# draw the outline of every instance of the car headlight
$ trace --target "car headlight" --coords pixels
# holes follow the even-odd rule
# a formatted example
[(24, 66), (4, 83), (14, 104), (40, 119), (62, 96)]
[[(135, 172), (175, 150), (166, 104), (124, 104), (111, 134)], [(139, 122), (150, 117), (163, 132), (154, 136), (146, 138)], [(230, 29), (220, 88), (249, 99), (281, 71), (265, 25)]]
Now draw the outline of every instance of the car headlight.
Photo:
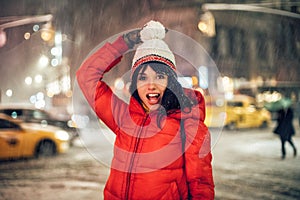
[(72, 128), (76, 128), (76, 123), (72, 120), (68, 120), (67, 125), (68, 127)]
[(70, 137), (69, 135), (66, 131), (60, 130), (55, 132), (55, 137), (60, 140), (67, 141), (71, 138)]

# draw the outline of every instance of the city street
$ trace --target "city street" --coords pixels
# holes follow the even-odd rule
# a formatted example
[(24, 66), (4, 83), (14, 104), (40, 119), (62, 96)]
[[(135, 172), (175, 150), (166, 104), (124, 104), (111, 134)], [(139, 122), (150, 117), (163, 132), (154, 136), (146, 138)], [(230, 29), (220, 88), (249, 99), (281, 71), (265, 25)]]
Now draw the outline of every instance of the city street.
[[(0, 159), (32, 155), (40, 158), (24, 158), (12, 160), (0, 160), (0, 200), (103, 200), (103, 191), (109, 175), (115, 136), (102, 122), (106, 122), (115, 131), (131, 132), (129, 137), (119, 134), (117, 143), (115, 168), (122, 167), (131, 172), (161, 168), (178, 158), (173, 159), (175, 145), (181, 145), (179, 136), (173, 140), (172, 136), (180, 113), (182, 118), (191, 117), (196, 124), (185, 124), (188, 132), (201, 130), (195, 120), (204, 113), (202, 106), (205, 102), (206, 125), (210, 126), (213, 175), (215, 186), (215, 200), (300, 200), (300, 20), (300, 0), (234, 0), (229, 1), (211, 0), (149, 0), (133, 1), (91, 0), (87, 1), (77, 0), (0, 0), (0, 122), (1, 135)], [(284, 121), (278, 132), (291, 130), (290, 122), (293, 118), (296, 132), (293, 140), (298, 151), (297, 156), (290, 144), (286, 143), (286, 158), (282, 159), (280, 137), (274, 134), (275, 120)], [(126, 189), (124, 196), (134, 196), (128, 190), (131, 186), (141, 194), (146, 196), (162, 185), (156, 184), (118, 184)], [(162, 120), (165, 113), (175, 115), (159, 124), (164, 126), (161, 132), (148, 140), (154, 130), (153, 119)], [(179, 85), (202, 92), (203, 98), (190, 90), (182, 89)], [(168, 148), (157, 149), (172, 139)], [(124, 178), (129, 182), (136, 177), (129, 175)], [(226, 124), (228, 129), (211, 127)], [(136, 136), (146, 139), (130, 140)], [(62, 152), (52, 157), (46, 157), (57, 152)], [(126, 183), (118, 176), (119, 180), (115, 182)], [(59, 127), (55, 131), (49, 125)], [(142, 193), (143, 185), (148, 191)], [(148, 115), (142, 119), (145, 110)], [(244, 129), (240, 127), (261, 127)], [(117, 99), (124, 100), (127, 105)], [(72, 133), (70, 138), (66, 132)], [(138, 190), (136, 185), (142, 185)]]
[[(287, 156), (285, 160), (281, 160), (280, 141), (272, 132), (272, 127), (265, 129), (260, 129), (233, 131), (223, 131), (221, 136), (214, 147), (213, 152), (214, 159), (213, 163), (216, 188), (216, 199), (228, 200), (235, 199), (264, 199), (295, 200), (300, 198), (300, 156), (294, 158), (290, 146), (286, 144), (287, 152)], [(37, 160), (33, 159), (5, 162), (0, 162), (0, 199), (7, 200), (33, 200), (37, 199), (42, 200), (60, 200), (71, 199), (76, 200), (87, 199), (91, 200), (102, 199), (102, 191), (109, 172), (108, 168), (95, 159), (93, 155), (84, 147), (78, 142), (68, 153), (51, 158)], [(299, 126), (296, 125), (297, 133), (294, 139), (296, 145), (300, 151), (300, 133)]]

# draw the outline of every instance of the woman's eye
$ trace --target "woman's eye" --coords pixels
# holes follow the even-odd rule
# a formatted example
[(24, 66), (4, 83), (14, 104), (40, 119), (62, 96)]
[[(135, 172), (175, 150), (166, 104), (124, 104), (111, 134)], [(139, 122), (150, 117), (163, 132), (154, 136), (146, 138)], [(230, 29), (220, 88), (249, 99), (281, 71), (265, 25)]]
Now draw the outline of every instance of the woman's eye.
[(141, 81), (146, 80), (146, 76), (140, 75), (142, 76), (138, 76), (140, 77), (137, 79)]
[(157, 77), (157, 79), (165, 79), (165, 75), (161, 74), (158, 74)]

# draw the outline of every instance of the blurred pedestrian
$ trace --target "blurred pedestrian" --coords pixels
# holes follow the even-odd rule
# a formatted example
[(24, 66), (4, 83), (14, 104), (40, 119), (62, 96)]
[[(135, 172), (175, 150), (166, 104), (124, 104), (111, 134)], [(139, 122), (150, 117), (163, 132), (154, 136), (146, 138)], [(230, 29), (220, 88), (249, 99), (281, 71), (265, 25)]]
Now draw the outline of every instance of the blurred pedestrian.
[(296, 111), (298, 119), (298, 125), (300, 128), (300, 100), (298, 100), (296, 107)]
[(283, 105), (283, 108), (278, 111), (277, 114), (277, 125), (274, 130), (274, 133), (279, 135), (281, 142), (282, 159), (285, 159), (286, 155), (285, 143), (288, 142), (291, 146), (293, 148), (294, 156), (295, 158), (297, 154), (297, 152), (296, 148), (292, 140), (293, 135), (295, 134), (295, 130), (293, 124), (293, 111), (290, 105)]
[[(204, 99), (200, 92), (182, 88), (177, 79), (175, 57), (163, 40), (167, 31), (160, 22), (150, 21), (140, 30), (131, 31), (119, 37), (112, 43), (107, 43), (84, 61), (77, 73), (77, 79), (83, 93), (96, 114), (116, 135), (111, 171), (104, 190), (104, 199), (111, 199), (214, 199), (214, 186), (211, 163), (212, 157), (210, 146), (210, 133), (204, 123), (205, 115), (205, 104)], [(117, 65), (125, 52), (141, 42), (134, 55), (131, 68), (131, 84), (130, 88), (131, 96), (128, 104), (117, 97), (103, 80), (104, 74)]]

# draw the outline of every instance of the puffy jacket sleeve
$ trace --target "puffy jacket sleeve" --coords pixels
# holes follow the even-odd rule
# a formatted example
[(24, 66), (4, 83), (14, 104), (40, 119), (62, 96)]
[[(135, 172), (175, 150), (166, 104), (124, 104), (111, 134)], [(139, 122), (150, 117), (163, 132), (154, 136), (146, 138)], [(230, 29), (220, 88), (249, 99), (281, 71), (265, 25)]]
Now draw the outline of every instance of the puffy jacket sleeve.
[(212, 167), (211, 163), (212, 161), (210, 132), (204, 123), (205, 113), (204, 98), (198, 95), (198, 105), (192, 108), (192, 112), (193, 116), (184, 120), (184, 128), (186, 136), (185, 151), (185, 170), (188, 184), (189, 192), (189, 199), (206, 199), (204, 200), (214, 199), (214, 183), (213, 178)]
[[(116, 108), (123, 105), (116, 105), (119, 104), (123, 104), (124, 102), (118, 99), (113, 93), (107, 84), (104, 82), (102, 80), (104, 73), (109, 71), (113, 67), (120, 62), (122, 56), (128, 49), (128, 47), (124, 41), (122, 35), (112, 43), (107, 43), (102, 47), (95, 52), (84, 61), (76, 73), (77, 81), (84, 95), (92, 109), (95, 111), (99, 118), (101, 118), (108, 126), (113, 126), (114, 121), (112, 118), (114, 110), (109, 108)], [(109, 127), (113, 130), (115, 128)], [(111, 105), (116, 104), (113, 106)]]

